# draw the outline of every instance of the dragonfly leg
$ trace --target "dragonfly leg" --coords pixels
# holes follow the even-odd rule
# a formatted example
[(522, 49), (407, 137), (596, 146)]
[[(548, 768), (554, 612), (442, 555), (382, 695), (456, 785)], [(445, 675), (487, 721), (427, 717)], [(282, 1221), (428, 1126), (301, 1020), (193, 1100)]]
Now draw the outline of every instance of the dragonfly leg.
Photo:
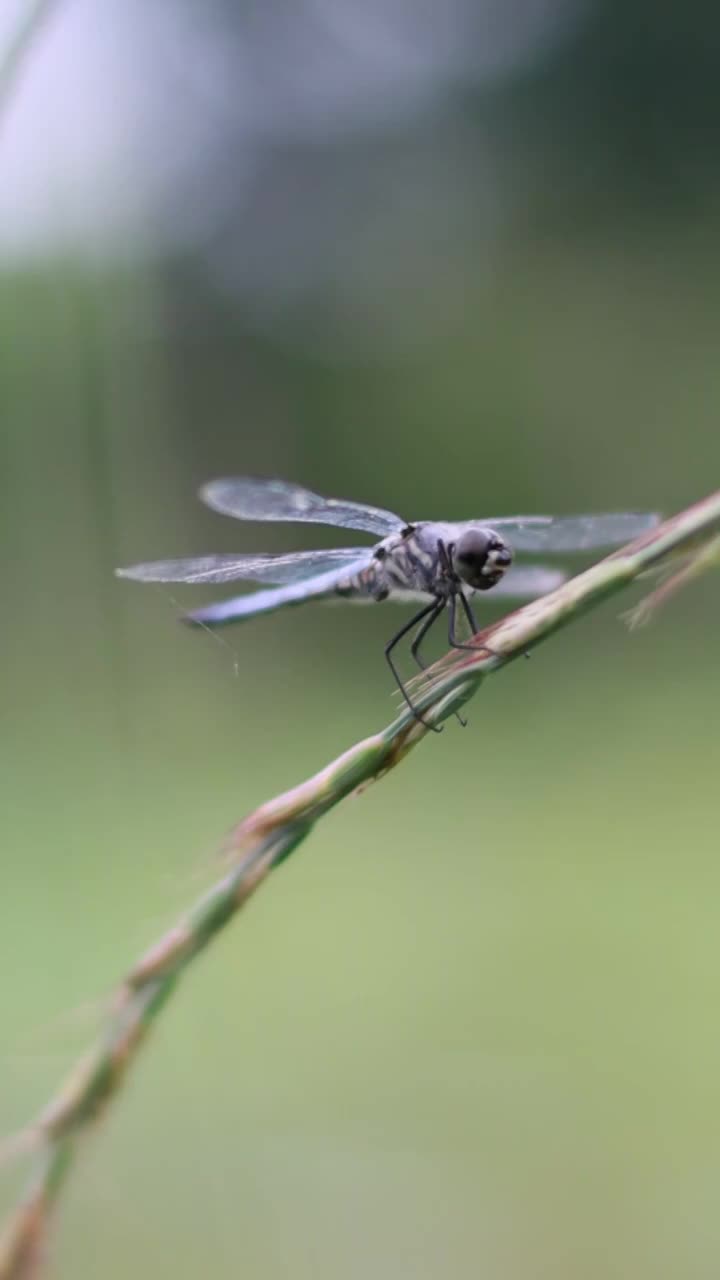
[[(429, 614), (422, 624), (411, 645), (411, 653), (421, 670), (425, 671), (427, 667), (419, 652), (419, 646), (430, 628), (439, 617), (445, 606), (445, 601), (439, 598), (435, 610)], [(467, 727), (467, 721), (461, 716), (459, 712), (454, 712), (455, 716), (462, 727)]]
[(453, 584), (459, 581), (453, 569), (452, 560), (452, 554), (454, 550), (455, 543), (446, 544), (439, 538), (437, 545), (438, 558), (446, 580), (448, 584)]
[(408, 707), (416, 719), (425, 727), (435, 732), (442, 732), (442, 727), (433, 725), (426, 721), (412, 703), (391, 655), (398, 642), (416, 626), (430, 615), (433, 622), (439, 613), (437, 607), (438, 601), (434, 599), (409, 620), (385, 646), (385, 656), (396, 683)]
[[(456, 611), (456, 599), (454, 595), (449, 601), (449, 623), (448, 636), (449, 642), (454, 648), (476, 652), (483, 650), (488, 653), (495, 656), (495, 651), (487, 644), (479, 645), (472, 643), (464, 643), (458, 640), (455, 633)], [(459, 596), (464, 605), (468, 614), (468, 620), (477, 632), (477, 624), (468, 603), (460, 591)]]
[(419, 629), (411, 645), (410, 650), (413, 657), (417, 664), (423, 671), (427, 669), (427, 664), (420, 655), (419, 650), (420, 644), (431, 627), (440, 615), (444, 607), (444, 600), (438, 599), (435, 603), (433, 610), (429, 612)]
[[(456, 612), (456, 596), (454, 594), (449, 597), (448, 604), (449, 615), (448, 634), (449, 643), (455, 648), (474, 649), (475, 646), (464, 644), (457, 642), (455, 634)], [(455, 712), (456, 716), (462, 726), (466, 727), (468, 722), (461, 716), (459, 712)], [(460, 591), (460, 598), (465, 606), (469, 609), (464, 596)]]
[(479, 626), (471, 606), (469, 602), (462, 591), (459, 594), (459, 595), (467, 621), (473, 635), (477, 633), (479, 629)]
[(453, 648), (473, 651), (477, 651), (477, 646), (470, 643), (465, 643), (458, 640), (456, 634), (456, 626), (457, 594), (464, 600), (461, 592), (450, 596), (448, 603), (449, 612), (448, 635), (448, 639), (450, 644)]

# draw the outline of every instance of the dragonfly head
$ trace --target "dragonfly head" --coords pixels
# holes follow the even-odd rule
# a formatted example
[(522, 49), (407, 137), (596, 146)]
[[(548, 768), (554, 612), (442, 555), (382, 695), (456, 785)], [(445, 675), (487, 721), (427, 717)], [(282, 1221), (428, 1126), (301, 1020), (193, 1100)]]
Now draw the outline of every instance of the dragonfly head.
[(512, 552), (508, 545), (491, 529), (476, 528), (465, 531), (460, 537), (454, 547), (453, 558), (454, 568), (461, 580), (474, 589), (479, 590), (486, 590), (495, 586), (512, 563)]

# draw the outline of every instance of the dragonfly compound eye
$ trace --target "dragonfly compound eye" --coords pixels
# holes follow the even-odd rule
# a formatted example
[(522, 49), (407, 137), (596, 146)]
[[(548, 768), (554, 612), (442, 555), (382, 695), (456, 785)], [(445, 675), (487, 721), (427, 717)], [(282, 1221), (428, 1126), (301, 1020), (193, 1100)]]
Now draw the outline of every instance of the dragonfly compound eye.
[(462, 534), (457, 543), (454, 554), (454, 566), (460, 578), (475, 590), (486, 590), (496, 585), (512, 562), (512, 551), (500, 537), (489, 530), (473, 529)]

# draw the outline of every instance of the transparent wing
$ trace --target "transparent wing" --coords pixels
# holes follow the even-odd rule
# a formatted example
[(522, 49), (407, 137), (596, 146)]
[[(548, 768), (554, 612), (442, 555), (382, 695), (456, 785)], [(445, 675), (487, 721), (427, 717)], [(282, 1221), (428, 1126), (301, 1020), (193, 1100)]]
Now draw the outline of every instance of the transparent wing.
[[(486, 592), (475, 592), (471, 593), (474, 604), (481, 603), (490, 603), (501, 598), (506, 599), (530, 599), (546, 594), (560, 586), (569, 576), (561, 570), (546, 566), (513, 566), (494, 587)], [(397, 589), (390, 592), (388, 599), (397, 603), (426, 603), (433, 597), (429, 594), (411, 590)]]
[(514, 598), (518, 599), (533, 598), (546, 594), (556, 589), (567, 579), (568, 575), (562, 571), (551, 567), (525, 565), (527, 566), (512, 566), (496, 585), (486, 593), (476, 593), (474, 601), (487, 598), (489, 602), (499, 598)]
[(244, 478), (214, 479), (199, 490), (202, 501), (215, 511), (235, 518), (258, 521), (286, 521), (328, 524), (338, 527), (355, 529), (384, 537), (405, 527), (407, 522), (393, 513), (362, 504), (322, 497), (299, 486), (279, 480)]
[(507, 535), (511, 547), (516, 550), (531, 552), (566, 552), (592, 550), (621, 545), (659, 524), (660, 516), (654, 513), (609, 513), (566, 517), (536, 516), (501, 517), (484, 520), (481, 523)]
[(342, 574), (351, 565), (361, 569), (372, 557), (372, 548), (356, 548), (309, 551), (284, 554), (246, 555), (216, 555), (155, 561), (117, 569), (116, 576), (151, 582), (220, 583), (243, 579), (274, 584), (295, 583), (334, 571)]

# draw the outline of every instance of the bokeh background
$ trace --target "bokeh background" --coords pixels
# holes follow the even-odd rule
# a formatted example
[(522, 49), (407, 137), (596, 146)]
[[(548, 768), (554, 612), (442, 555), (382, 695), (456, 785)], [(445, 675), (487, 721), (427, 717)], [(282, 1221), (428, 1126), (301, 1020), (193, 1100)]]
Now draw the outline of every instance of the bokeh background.
[[(118, 563), (205, 551), (331, 545), (331, 530), (234, 526), (196, 503), (198, 484), (221, 473), (275, 474), (417, 517), (685, 506), (718, 485), (720, 12), (713, 6), (629, 0), (268, 0), (55, 1), (4, 82), (0, 107), (0, 510), (3, 574), (0, 806), (0, 1131), (13, 1132), (35, 1114), (99, 1024), (104, 997), (132, 960), (217, 873), (216, 850), (232, 822), (392, 718), (394, 704), (381, 650), (400, 611), (308, 608), (211, 637), (181, 628), (177, 615), (212, 592), (155, 589), (113, 579)], [(59, 1215), (47, 1271), (61, 1277), (467, 1277), (716, 1277), (720, 1264), (718, 732), (718, 585), (705, 578), (644, 631), (628, 635), (615, 600), (488, 685), (470, 708), (470, 725), (425, 742), (398, 772), (333, 813), (186, 977), (117, 1105), (85, 1148)], [(0, 31), (6, 50), (29, 7), (4, 3)], [(11, 1206), (23, 1164), (0, 1170), (0, 1205)]]

